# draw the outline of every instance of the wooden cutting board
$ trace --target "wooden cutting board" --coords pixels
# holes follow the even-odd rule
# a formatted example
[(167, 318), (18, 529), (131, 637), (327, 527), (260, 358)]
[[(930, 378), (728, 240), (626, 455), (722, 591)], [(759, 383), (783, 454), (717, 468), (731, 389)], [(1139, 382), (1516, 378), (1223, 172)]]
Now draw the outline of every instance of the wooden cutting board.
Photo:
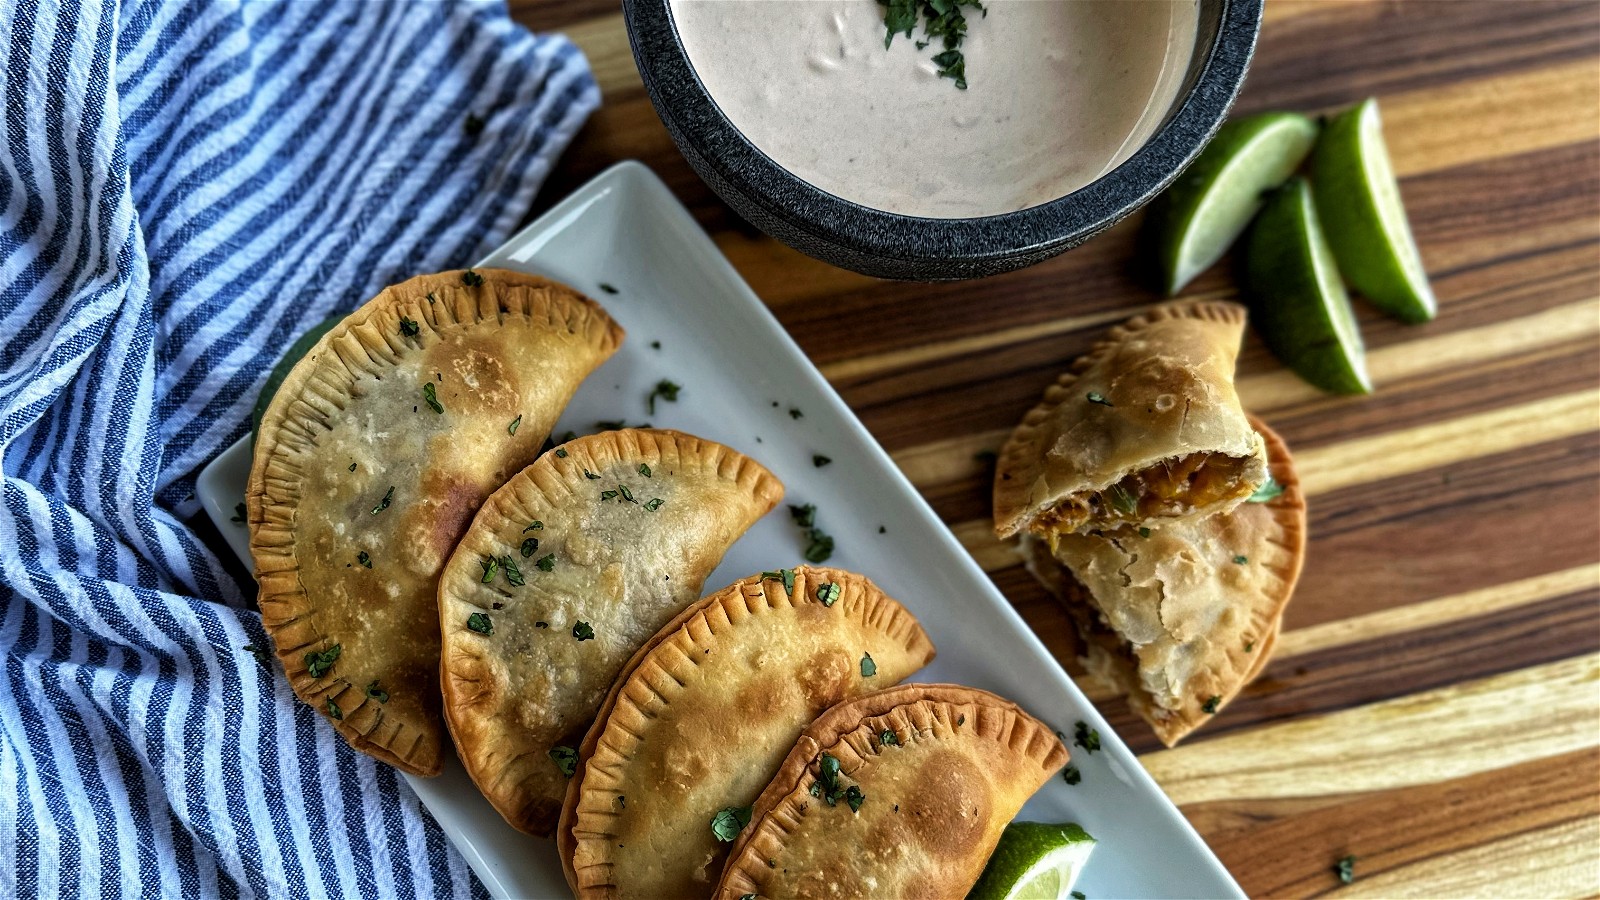
[[(1600, 297), (1600, 3), (1535, 0), (1436, 0), (1344, 2), (1272, 0), (1239, 113), (1284, 108), (1323, 113), (1376, 94), (1411, 218), (1441, 305), (1436, 322), (1405, 327), (1357, 304), (1378, 392), (1356, 400), (1323, 396), (1284, 371), (1252, 336), (1240, 363), (1241, 394), (1295, 448), (1310, 500), (1310, 558), (1273, 661), (1257, 683), (1181, 748), (1165, 751), (1107, 688), (1079, 679), (1252, 896), (1589, 896), (1600, 893)], [(1067, 668), (1080, 675), (1067, 619), (989, 532), (987, 450), (993, 450), (1048, 383), (1107, 326), (1159, 301), (1133, 248), (1138, 217), (1065, 256), (1027, 270), (975, 283), (929, 285), (878, 282), (811, 260), (769, 239), (734, 216), (685, 165), (643, 93), (614, 1), (517, 0), (512, 14), (534, 30), (565, 30), (588, 53), (606, 98), (543, 191), (539, 210), (617, 159), (640, 158), (667, 181)], [(1185, 296), (1235, 297), (1226, 263), (1189, 286)], [(1333, 875), (1336, 860), (1353, 853), (1357, 880), (1346, 887)]]

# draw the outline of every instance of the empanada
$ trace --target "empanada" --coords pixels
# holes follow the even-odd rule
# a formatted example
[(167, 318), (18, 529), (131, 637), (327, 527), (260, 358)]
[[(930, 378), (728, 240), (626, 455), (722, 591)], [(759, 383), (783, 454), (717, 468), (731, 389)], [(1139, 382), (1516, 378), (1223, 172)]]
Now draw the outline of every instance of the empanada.
[(700, 595), (702, 584), (731, 544), (782, 497), (782, 485), (760, 464), (722, 445), (673, 431), (627, 429), (586, 436), (555, 447), (488, 498), (440, 577), (439, 610), (443, 639), (441, 666), (446, 718), (466, 769), (487, 798), (512, 826), (546, 836), (554, 829), (580, 743), (620, 669), (642, 645)]
[(1041, 403), (1026, 415), (999, 454), (994, 493), (995, 533), (1005, 539), (1025, 529), (1046, 538), (1125, 524), (1154, 527), (1164, 522), (1197, 518), (1232, 508), (1259, 488), (1266, 478), (1265, 451), (1242, 410), (1232, 379), (1245, 323), (1245, 307), (1225, 302), (1189, 301), (1164, 304), (1117, 327), (1047, 390)]
[(755, 804), (751, 822), (735, 844), (714, 897), (727, 900), (753, 895), (764, 898), (858, 897), (943, 898), (964, 896), (979, 877), (1004, 829), (1026, 801), (1068, 758), (1067, 750), (1049, 728), (1008, 701), (981, 690), (953, 685), (909, 684), (866, 695), (833, 707), (807, 728)]
[[(804, 728), (830, 705), (900, 681), (932, 660), (934, 647), (913, 616), (865, 577), (838, 569), (802, 567), (748, 577), (691, 605), (639, 650), (619, 676), (580, 750), (579, 769), (567, 793), (558, 839), (569, 881), (578, 897), (665, 898), (709, 895), (720, 874), (727, 846), (712, 829), (719, 811), (752, 805)], [(729, 840), (738, 827), (723, 821), (718, 827)]]
[(1218, 516), (1142, 530), (1131, 526), (1096, 534), (1060, 536), (1053, 559), (1044, 540), (1027, 539), (1030, 568), (1066, 604), (1083, 639), (1087, 669), (1126, 691), (1130, 707), (1143, 717), (1166, 745), (1171, 746), (1226, 705), (1265, 665), (1303, 563), (1306, 537), (1304, 498), (1286, 444), (1264, 424), (1252, 419), (1268, 447), (1272, 477), (1283, 493), (1263, 502), (1248, 502)]
[(438, 573), (484, 497), (535, 458), (548, 432), (580, 382), (615, 351), (624, 333), (597, 304), (563, 285), (535, 276), (494, 269), (421, 276), (386, 289), (320, 338), (278, 388), (262, 420), (247, 491), (250, 536), (263, 619), (297, 695), (327, 717), (354, 747), (415, 775), (438, 774), (441, 743), (436, 592)]

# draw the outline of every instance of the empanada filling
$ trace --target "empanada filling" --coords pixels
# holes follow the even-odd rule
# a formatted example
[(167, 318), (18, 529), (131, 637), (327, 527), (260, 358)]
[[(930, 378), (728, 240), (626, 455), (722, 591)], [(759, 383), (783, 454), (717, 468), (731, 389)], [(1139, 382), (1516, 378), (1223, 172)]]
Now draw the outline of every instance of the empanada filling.
[(1249, 496), (1258, 486), (1247, 478), (1253, 458), (1201, 452), (1162, 461), (1156, 465), (1130, 474), (1102, 490), (1070, 494), (1039, 514), (1030, 525), (1030, 530), (1041, 535), (1078, 532), (1091, 520), (1097, 530), (1109, 530), (1125, 524), (1136, 524), (1158, 517), (1175, 517)]

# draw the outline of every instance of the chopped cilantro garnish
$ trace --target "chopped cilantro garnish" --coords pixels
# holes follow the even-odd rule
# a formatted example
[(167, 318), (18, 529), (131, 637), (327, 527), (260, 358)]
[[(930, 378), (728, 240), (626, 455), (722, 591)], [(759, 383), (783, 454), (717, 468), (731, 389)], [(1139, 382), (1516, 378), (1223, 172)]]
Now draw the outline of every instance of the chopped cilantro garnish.
[(557, 458), (565, 458), (568, 456), (568, 452), (563, 448), (558, 448), (554, 451)]
[(618, 289), (609, 283), (602, 282), (597, 285), (602, 291), (608, 294), (614, 295), (618, 293)]
[(664, 500), (660, 498), (653, 498), (652, 500), (644, 504), (644, 508), (652, 512), (657, 510), (664, 504)]
[(357, 554), (357, 562), (361, 565), (369, 569), (372, 569), (372, 562), (370, 554), (367, 551), (363, 550)]
[(752, 805), (743, 807), (727, 807), (718, 811), (711, 821), (711, 831), (719, 841), (726, 843), (734, 841), (742, 829), (749, 824), (753, 811)]
[(1355, 873), (1354, 869), (1357, 859), (1355, 855), (1347, 855), (1336, 862), (1334, 870), (1340, 881), (1345, 884), (1353, 883), (1355, 879)]
[(1284, 493), (1285, 488), (1269, 476), (1266, 482), (1249, 497), (1247, 502), (1256, 503), (1263, 503), (1274, 499)]
[(545, 556), (535, 562), (536, 567), (542, 571), (549, 572), (553, 570), (554, 566), (554, 558), (552, 553)]
[(520, 553), (523, 558), (530, 558), (537, 550), (540, 544), (536, 538), (527, 538), (522, 541), (520, 548)]
[(814, 467), (820, 468), (829, 465), (832, 461), (830, 457), (820, 454), (813, 454), (812, 460)]
[(815, 516), (816, 508), (814, 504), (796, 505), (790, 504), (788, 508), (795, 523), (801, 527), (806, 528), (812, 527), (815, 523)]
[(1087, 900), (1086, 895), (1080, 891), (1074, 890), (1069, 893), (1070, 900)]
[(395, 488), (394, 486), (390, 486), (380, 502), (372, 509), (371, 514), (376, 515), (388, 508), (391, 504)]
[(802, 411), (797, 408), (790, 408), (788, 412), (791, 418), (797, 420), (803, 417)]
[(1070, 785), (1076, 785), (1080, 783), (1082, 778), (1081, 773), (1077, 766), (1073, 765), (1067, 765), (1063, 771), (1063, 780)]
[(1232, 561), (1236, 564), (1242, 565), (1248, 563), (1248, 558), (1243, 555), (1235, 555)]
[(792, 593), (796, 579), (795, 570), (787, 568), (776, 571), (762, 571), (761, 576), (763, 581), (768, 580), (780, 580), (784, 586), (786, 591)]
[(264, 667), (270, 668), (270, 664), (272, 652), (266, 648), (252, 643), (244, 646), (242, 649), (252, 654), (260, 664)]
[(839, 598), (842, 592), (840, 585), (834, 582), (830, 582), (820, 585), (817, 592), (817, 596), (820, 602), (826, 607), (831, 607)]
[(584, 468), (583, 473), (586, 479), (591, 480), (599, 480), (600, 476), (590, 472)]
[(335, 720), (342, 720), (343, 716), (342, 711), (336, 703), (333, 697), (329, 696), (326, 700), (325, 707), (329, 716)]
[(1091, 403), (1111, 407), (1115, 406), (1105, 396), (1097, 392), (1090, 391), (1086, 395), (1086, 399)]
[(1101, 748), (1100, 737), (1097, 730), (1089, 727), (1084, 721), (1078, 721), (1075, 725), (1075, 737), (1074, 744), (1083, 747), (1085, 751), (1091, 754)]
[(575, 772), (578, 754), (575, 748), (565, 745), (553, 747), (548, 754), (564, 776), (571, 777)]
[(506, 576), (509, 583), (515, 586), (523, 586), (525, 583), (524, 577), (511, 557), (505, 556), (500, 559), (500, 565)]
[(499, 560), (492, 557), (487, 557), (479, 561), (483, 571), (481, 579), (481, 583), (491, 583), (494, 579), (499, 569)]
[(416, 321), (405, 316), (401, 316), (399, 323), (399, 331), (403, 336), (414, 337), (420, 335), (420, 327)]
[(248, 518), (246, 503), (241, 502), (236, 504), (234, 515), (230, 517), (231, 521), (238, 524), (247, 524)]
[(353, 462), (348, 466), (348, 471), (352, 472), (356, 471), (357, 463)]
[(606, 501), (618, 497), (618, 492), (614, 490), (603, 490), (600, 494), (601, 503)]
[(653, 416), (656, 411), (656, 401), (658, 397), (669, 402), (676, 402), (682, 386), (669, 380), (663, 379), (657, 383), (647, 398), (648, 412)]
[(520, 414), (507, 426), (508, 434), (514, 436), (519, 428), (523, 418)]
[(365, 695), (370, 699), (375, 700), (381, 704), (386, 704), (389, 699), (389, 693), (381, 688), (377, 680), (374, 680), (365, 687)]
[(813, 528), (806, 533), (809, 543), (803, 554), (804, 559), (812, 563), (822, 563), (830, 558), (834, 549), (834, 538), (819, 529)]
[(462, 272), (462, 280), (465, 285), (474, 287), (482, 285), (484, 281), (483, 277), (472, 269), (468, 268)]
[(634, 497), (630, 489), (625, 485), (619, 484), (618, 489), (623, 501), (630, 502), (637, 502)]
[(1111, 506), (1118, 511), (1126, 515), (1134, 515), (1137, 511), (1137, 498), (1125, 487), (1120, 484), (1113, 484), (1106, 490), (1105, 494)]
[(652, 477), (652, 472), (648, 464), (640, 463), (637, 470), (643, 477)]
[(472, 631), (485, 635), (493, 635), (493, 625), (490, 619), (486, 614), (479, 612), (474, 612), (467, 617), (466, 624), (467, 628)]
[(523, 529), (522, 533), (526, 533), (533, 530), (542, 530), (544, 526), (541, 520), (535, 520)]
[(868, 652), (864, 654), (860, 662), (860, 669), (862, 677), (866, 678), (875, 676), (878, 668)]
[(589, 623), (582, 621), (576, 621), (572, 628), (572, 634), (579, 642), (594, 639), (594, 632)]
[(852, 785), (844, 792), (844, 797), (853, 813), (858, 812), (865, 800), (865, 795), (858, 786)]
[(897, 733), (891, 729), (885, 729), (880, 735), (880, 746), (898, 746), (900, 743)]
[(444, 408), (438, 399), (434, 382), (427, 382), (424, 386), (423, 391), (424, 397), (429, 407), (433, 409), (436, 413), (443, 414)]
[(1255, 640), (1250, 640), (1245, 642), (1244, 648), (1244, 652), (1248, 653), (1253, 651), (1253, 648), (1255, 644)]
[(1150, 528), (1141, 526), (1139, 529), (1140, 536), (1146, 538), (1150, 536), (1151, 532)]
[(1217, 695), (1212, 695), (1201, 705), (1202, 711), (1208, 714), (1216, 714), (1221, 698)]

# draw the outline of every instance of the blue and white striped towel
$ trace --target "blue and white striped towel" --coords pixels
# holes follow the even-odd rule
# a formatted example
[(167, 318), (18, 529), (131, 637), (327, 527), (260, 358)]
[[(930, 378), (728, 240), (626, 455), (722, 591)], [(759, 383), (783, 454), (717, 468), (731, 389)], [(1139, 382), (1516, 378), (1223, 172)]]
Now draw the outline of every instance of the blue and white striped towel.
[(253, 399), (276, 355), (309, 325), (413, 273), (469, 263), (509, 236), (551, 163), (600, 98), (583, 56), (565, 38), (532, 36), (509, 21), (503, 4), (126, 0), (0, 0), (0, 631), (0, 896), (482, 896), (483, 889), (396, 772), (354, 752), (290, 693), (283, 677), (241, 648), (267, 640), (246, 602), (255, 585), (198, 533), (192, 483), (203, 463), (244, 433)]

